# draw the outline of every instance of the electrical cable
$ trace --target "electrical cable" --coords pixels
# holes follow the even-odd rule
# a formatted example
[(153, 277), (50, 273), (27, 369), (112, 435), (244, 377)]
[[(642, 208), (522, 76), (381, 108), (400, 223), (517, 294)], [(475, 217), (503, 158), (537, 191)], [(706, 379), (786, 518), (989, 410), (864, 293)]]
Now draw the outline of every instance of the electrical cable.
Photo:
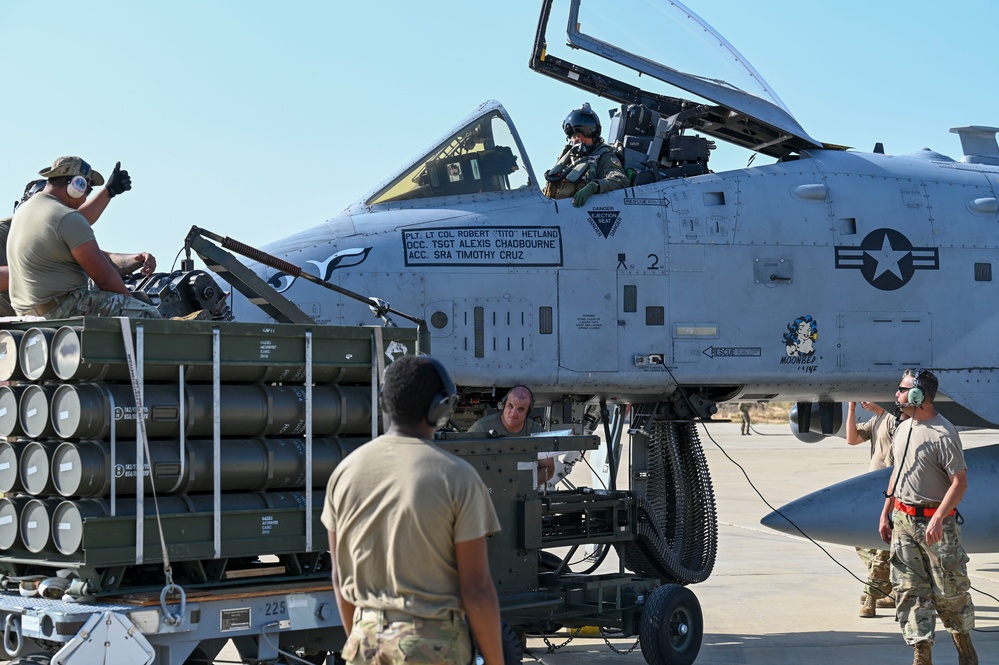
[[(895, 596), (890, 593), (886, 594), (859, 577), (837, 559), (819, 543), (802, 530), (795, 522), (771, 505), (752, 481), (745, 469), (729, 455), (725, 449), (712, 437), (707, 427), (707, 423), (702, 421), (701, 425), (708, 438), (729, 461), (741, 471), (747, 482), (763, 503), (786, 521), (807, 540), (817, 547), (834, 563), (841, 568), (849, 575), (869, 589), (873, 589), (896, 602)], [(970, 585), (970, 589), (999, 602), (999, 598), (978, 589)], [(979, 633), (999, 633), (999, 629), (989, 630), (974, 628), (973, 631)], [(694, 407), (685, 393), (681, 391), (682, 396), (690, 409), (695, 413)], [(679, 388), (680, 384), (667, 365), (666, 370)]]
[[(771, 504), (753, 482), (744, 468), (730, 456), (726, 450), (714, 439), (707, 427), (707, 423), (701, 421), (701, 426), (708, 438), (729, 461), (742, 473), (750, 487), (765, 505), (791, 525), (800, 534), (819, 549), (833, 562), (841, 568), (848, 574), (869, 589), (876, 588), (861, 579), (848, 568), (840, 562), (825, 548), (806, 533), (794, 522)], [(679, 388), (680, 384), (668, 366), (664, 365), (681, 394), (692, 414), (697, 414), (696, 410), (684, 391)], [(882, 589), (876, 589), (880, 593)]]
[(182, 247), (175, 256), (172, 263), (171, 262), (171, 266), (170, 273), (174, 272), (177, 262), (181, 255), (184, 251), (184, 247)]

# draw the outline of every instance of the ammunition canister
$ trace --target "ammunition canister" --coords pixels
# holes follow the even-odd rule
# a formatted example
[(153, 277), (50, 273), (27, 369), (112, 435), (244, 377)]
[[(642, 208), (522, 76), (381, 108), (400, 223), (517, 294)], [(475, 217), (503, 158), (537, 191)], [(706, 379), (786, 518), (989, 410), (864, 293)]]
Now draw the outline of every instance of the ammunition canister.
[[(143, 373), (146, 381), (178, 381), (178, 366), (185, 367), (185, 381), (206, 382), (213, 380), (212, 329), (218, 329), (220, 337), (219, 371), (221, 380), (227, 382), (270, 382), (303, 383), (306, 379), (304, 326), (281, 324), (260, 325), (254, 324), (188, 321), (181, 327), (170, 321), (141, 321), (146, 341)], [(64, 380), (91, 380), (128, 381), (130, 377), (126, 362), (120, 326), (116, 320), (87, 316), (80, 325), (65, 326), (59, 329), (52, 340), (51, 363), (56, 376)], [(334, 328), (318, 326), (310, 330), (313, 350), (312, 380), (317, 383), (367, 383), (371, 377), (371, 331), (366, 328)], [(412, 349), (411, 332), (405, 329), (384, 329), (386, 345), (397, 339), (403, 349)]]
[(39, 438), (51, 436), (55, 434), (53, 422), (49, 416), (51, 399), (58, 386), (33, 384), (26, 387), (19, 400), (18, 407), (19, 423), (26, 436), (30, 438)]
[(20, 480), (19, 461), (22, 451), (29, 441), (2, 441), (0, 445), (0, 492), (8, 493), (24, 491)]
[(0, 499), (0, 551), (7, 550), (13, 547), (22, 545), (20, 538), (19, 523), (19, 517), (24, 506), (32, 497), (22, 496), (7, 497)]
[(51, 342), (56, 331), (52, 328), (31, 328), (25, 332), (18, 347), (18, 355), (21, 371), (26, 379), (33, 381), (40, 381), (55, 378), (55, 373), (51, 366), (49, 361)]
[[(222, 440), (220, 450), (220, 482), (222, 491), (291, 490), (304, 488), (306, 477), (306, 447), (304, 438), (255, 438), (251, 439)], [(67, 497), (102, 497), (110, 495), (113, 476), (116, 495), (134, 495), (136, 491), (135, 441), (118, 441), (116, 445), (115, 459), (112, 465), (109, 441), (64, 442), (57, 447), (51, 458), (52, 479), (56, 492)], [(213, 441), (204, 439), (193, 439), (185, 442), (184, 458), (180, 456), (180, 442), (175, 440), (149, 441), (149, 454), (143, 474), (147, 493), (151, 485), (158, 495), (173, 493), (211, 492), (214, 486)], [(314, 488), (322, 488), (345, 454), (368, 439), (317, 438), (312, 443), (312, 482)]]
[(19, 436), (25, 435), (20, 425), (17, 406), (21, 395), (27, 386), (25, 385), (17, 385), (15, 386), (0, 386), (0, 437)]
[(19, 457), (19, 472), (21, 484), (26, 492), (35, 496), (41, 496), (52, 494), (55, 490), (50, 469), (50, 462), (53, 451), (59, 445), (57, 441), (49, 442), (43, 442), (33, 441), (26, 444)]
[[(283, 386), (222, 384), (220, 392), (220, 418), (222, 437), (290, 436), (303, 435), (306, 430), (306, 395), (304, 386)], [(110, 433), (113, 416), (116, 436), (136, 437), (136, 410), (131, 385), (86, 383), (60, 385), (52, 399), (51, 413), (55, 431), (63, 438), (106, 438)], [(369, 433), (371, 425), (371, 389), (365, 386), (315, 386), (312, 390), (313, 436), (333, 436)], [(179, 389), (177, 385), (146, 385), (143, 398), (147, 436), (151, 438), (178, 437), (182, 428), (179, 418)], [(191, 384), (185, 387), (186, 422), (182, 427), (188, 437), (213, 436), (213, 397), (211, 385)]]
[(39, 553), (50, 547), (51, 539), (51, 515), (60, 502), (55, 499), (43, 499), (35, 498), (27, 501), (21, 510), (19, 523), (21, 539), (26, 549), (34, 553)]
[[(62, 554), (69, 555), (77, 553), (82, 545), (86, 524), (99, 522), (103, 518), (111, 519), (110, 501), (104, 499), (86, 498), (61, 501), (54, 510), (51, 531), (51, 537), (54, 545)], [(253, 492), (221, 494), (220, 499), (222, 513), (245, 512), (279, 509), (299, 509), (305, 507), (305, 495), (301, 492)], [(198, 494), (157, 497), (158, 509), (161, 516), (184, 514), (205, 514), (213, 512), (214, 498), (213, 494)], [(117, 517), (133, 517), (136, 513), (136, 503), (134, 499), (119, 499), (116, 503)], [(313, 511), (321, 510), (325, 492), (312, 492)], [(148, 518), (153, 510), (152, 500), (146, 498), (145, 513)], [(263, 522), (270, 519), (262, 515)]]
[(16, 330), (0, 330), (0, 381), (19, 380), (25, 378), (20, 368), (18, 353), (18, 346), (24, 334), (24, 331)]

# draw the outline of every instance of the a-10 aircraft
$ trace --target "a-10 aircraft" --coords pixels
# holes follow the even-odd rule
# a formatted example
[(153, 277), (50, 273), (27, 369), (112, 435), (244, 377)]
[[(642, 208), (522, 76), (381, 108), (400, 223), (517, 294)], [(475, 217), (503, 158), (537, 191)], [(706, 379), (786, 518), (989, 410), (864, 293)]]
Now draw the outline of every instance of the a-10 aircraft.
[[(939, 409), (960, 426), (999, 425), (999, 371), (989, 350), (999, 331), (994, 312), (967, 303), (989, 303), (999, 242), (999, 155), (993, 127), (956, 127), (965, 154), (955, 159), (927, 150), (903, 156), (851, 150), (810, 137), (755, 71), (743, 64), (758, 93), (668, 66), (673, 41), (664, 25), (656, 54), (601, 39), (579, 0), (571, 1), (565, 36), (573, 49), (607, 64), (596, 71), (547, 52), (562, 36), (549, 19), (552, 0), (544, 0), (529, 67), (586, 92), (595, 108), (611, 108), (602, 133), (609, 143), (620, 142), (625, 168), (635, 171), (632, 187), (593, 196), (581, 207), (548, 198), (510, 116), (497, 101), (483, 104), (428, 150), (331, 220), (268, 245), (265, 251), (341, 288), (380, 298), (426, 323), (434, 355), (446, 364), (460, 387), (465, 407), (496, 399), (511, 385), (528, 384), (556, 423), (580, 424), (585, 404), (633, 404), (632, 425), (656, 432), (666, 453), (666, 480), (675, 490), (662, 525), (676, 557), (674, 576), (687, 583), (705, 578), (714, 562), (714, 500), (692, 420), (709, 419), (719, 401), (796, 401), (800, 431), (831, 434), (840, 428), (841, 402), (891, 396), (904, 368), (932, 368), (940, 380)], [(257, 274), (316, 321), (338, 325), (371, 325), (369, 305), (260, 263), (250, 263)], [(715, 173), (710, 157), (717, 142), (726, 142), (777, 161)], [(650, 2), (660, 10), (683, 12), (742, 64), (733, 47), (678, 3)], [(265, 316), (239, 296), (232, 309), (241, 321)], [(701, 102), (667, 95), (673, 87), (691, 93)], [(396, 325), (414, 325), (408, 318), (392, 317)], [(641, 87), (624, 80), (637, 71)]]

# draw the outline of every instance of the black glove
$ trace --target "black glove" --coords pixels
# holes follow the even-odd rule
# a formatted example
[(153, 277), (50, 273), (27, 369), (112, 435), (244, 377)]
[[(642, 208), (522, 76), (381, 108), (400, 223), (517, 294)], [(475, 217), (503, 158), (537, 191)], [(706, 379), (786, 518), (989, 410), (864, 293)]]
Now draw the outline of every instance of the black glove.
[(106, 182), (105, 187), (109, 194), (112, 198), (117, 195), (130, 190), (132, 186), (130, 177), (127, 170), (121, 170), (119, 160), (116, 164), (114, 169)]

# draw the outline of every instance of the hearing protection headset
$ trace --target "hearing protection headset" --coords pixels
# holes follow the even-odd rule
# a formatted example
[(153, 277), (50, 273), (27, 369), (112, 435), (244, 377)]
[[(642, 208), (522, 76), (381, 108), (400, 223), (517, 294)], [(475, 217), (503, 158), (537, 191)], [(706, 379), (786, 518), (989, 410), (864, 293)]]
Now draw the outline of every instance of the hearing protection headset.
[(910, 388), (908, 392), (907, 399), (908, 405), (918, 408), (922, 405), (925, 400), (925, 394), (920, 384), (920, 378), (923, 374), (923, 370), (917, 370), (913, 375), (913, 387)]
[(76, 199), (83, 197), (86, 194), (89, 184), (86, 178), (80, 175), (72, 176), (67, 186), (67, 193), (71, 198)]
[(512, 392), (518, 389), (523, 389), (527, 391), (530, 396), (530, 403), (527, 410), (528, 414), (532, 412), (535, 404), (533, 392), (527, 386), (518, 384), (512, 387), (497, 404), (497, 408), (501, 413), (505, 408), (506, 402)]
[(435, 369), (443, 386), (442, 391), (433, 397), (430, 402), (426, 418), (427, 422), (439, 428), (445, 426), (452, 413), (458, 398), (456, 386), (446, 369), (440, 361), (428, 356), (423, 356)]

